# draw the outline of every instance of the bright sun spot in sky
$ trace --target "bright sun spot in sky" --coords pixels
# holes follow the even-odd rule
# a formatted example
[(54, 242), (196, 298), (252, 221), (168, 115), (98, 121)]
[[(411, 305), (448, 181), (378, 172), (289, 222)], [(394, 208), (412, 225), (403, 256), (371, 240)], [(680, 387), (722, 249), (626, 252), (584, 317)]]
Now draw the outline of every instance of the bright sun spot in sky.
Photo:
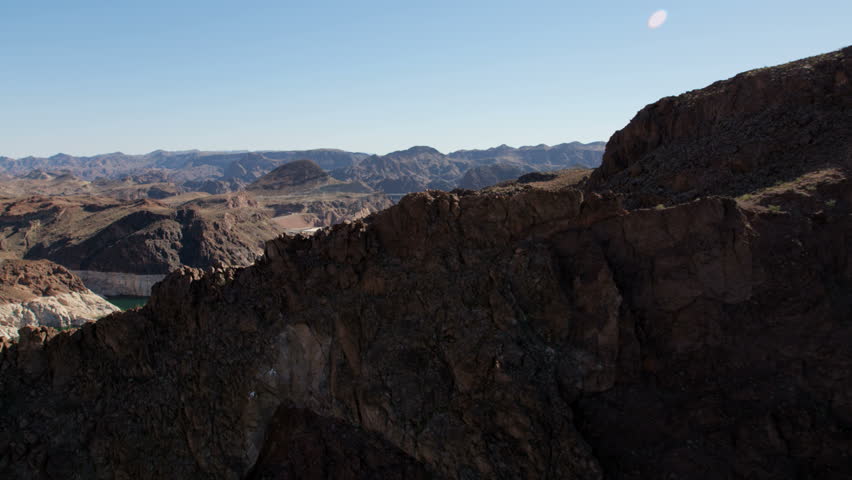
[(664, 10), (658, 10), (652, 14), (648, 20), (648, 27), (652, 29), (658, 28), (664, 24), (667, 18), (667, 12)]

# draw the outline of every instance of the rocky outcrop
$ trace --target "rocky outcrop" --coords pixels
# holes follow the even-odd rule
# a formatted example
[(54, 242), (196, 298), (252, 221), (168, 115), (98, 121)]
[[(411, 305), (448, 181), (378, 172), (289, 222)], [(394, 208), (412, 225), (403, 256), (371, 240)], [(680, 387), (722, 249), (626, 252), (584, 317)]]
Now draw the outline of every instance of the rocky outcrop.
[(20, 302), (0, 303), (0, 337), (17, 338), (19, 328), (27, 326), (38, 326), (42, 325), (57, 328), (65, 328), (79, 326), (87, 322), (93, 321), (120, 310), (97, 294), (90, 292), (78, 292), (64, 293), (52, 296), (36, 297), (26, 301)]
[(116, 307), (86, 288), (80, 279), (62, 267), (47, 261), (37, 261), (5, 260), (0, 263), (0, 337), (16, 338), (18, 334), (18, 329), (24, 326), (34, 326), (45, 325), (58, 328), (78, 326), (86, 322), (95, 320), (118, 310)]
[[(421, 478), (844, 478), (852, 474), (852, 351), (852, 260), (852, 184), (843, 157), (825, 169), (818, 163), (803, 186), (780, 186), (760, 198), (785, 199), (784, 210), (725, 196), (708, 196), (657, 208), (632, 208), (630, 197), (600, 187), (603, 176), (594, 177), (591, 188), (576, 188), (583, 175), (537, 176), (477, 192), (426, 192), (406, 196), (397, 205), (363, 220), (324, 229), (311, 236), (283, 237), (266, 243), (264, 258), (248, 268), (182, 269), (155, 286), (152, 300), (141, 310), (113, 315), (70, 334), (44, 327), (22, 329), (20, 341), (0, 348), (0, 474), (9, 477), (244, 478)], [(812, 72), (782, 65), (765, 88)], [(843, 51), (832, 62), (847, 61)]]
[(801, 60), (777, 67), (753, 70), (676, 97), (667, 97), (642, 109), (625, 128), (615, 133), (610, 140), (600, 168), (592, 176), (588, 187), (593, 190), (610, 190), (627, 194), (629, 205), (649, 207), (659, 204), (675, 204), (710, 194), (736, 196), (796, 179), (809, 171), (837, 164), (852, 165), (852, 148), (848, 139), (852, 136), (852, 46), (843, 50)]

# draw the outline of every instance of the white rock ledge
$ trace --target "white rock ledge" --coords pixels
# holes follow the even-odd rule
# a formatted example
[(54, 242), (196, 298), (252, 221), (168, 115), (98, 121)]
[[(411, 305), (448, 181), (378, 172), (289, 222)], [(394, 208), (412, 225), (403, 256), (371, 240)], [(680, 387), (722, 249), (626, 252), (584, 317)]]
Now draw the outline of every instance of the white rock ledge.
[(164, 278), (164, 274), (147, 275), (113, 272), (87, 271), (71, 271), (81, 279), (87, 288), (100, 295), (105, 296), (150, 296), (152, 286)]
[(78, 326), (89, 321), (96, 320), (119, 309), (95, 293), (90, 291), (63, 293), (55, 296), (37, 297), (25, 302), (0, 304), (0, 336), (5, 336), (11, 338), (17, 338), (19, 328), (26, 326), (38, 326), (43, 325), (57, 328), (61, 327)]

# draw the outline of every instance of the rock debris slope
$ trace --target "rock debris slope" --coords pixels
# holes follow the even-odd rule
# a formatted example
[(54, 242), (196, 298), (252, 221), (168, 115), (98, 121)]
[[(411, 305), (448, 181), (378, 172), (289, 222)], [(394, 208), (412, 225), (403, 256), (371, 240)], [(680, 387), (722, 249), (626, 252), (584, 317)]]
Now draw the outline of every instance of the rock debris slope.
[[(72, 333), (43, 328), (22, 328), (20, 340), (0, 349), (0, 475), (11, 478), (652, 478), (850, 478), (852, 471), (852, 261), (852, 197), (848, 127), (852, 49), (734, 77), (727, 89), (710, 88), (649, 106), (609, 142), (602, 168), (589, 179), (570, 173), (527, 176), (524, 181), (475, 192), (426, 192), (405, 196), (398, 205), (360, 221), (324, 229), (312, 237), (282, 237), (267, 243), (264, 257), (250, 268), (201, 271), (185, 267), (159, 284), (145, 309), (111, 316)], [(683, 198), (670, 192), (665, 167), (685, 159), (665, 149), (692, 142), (701, 149), (729, 115), (755, 124), (756, 131), (773, 131), (763, 149), (795, 150), (799, 155), (755, 159), (761, 165), (783, 165), (768, 186), (754, 170), (726, 169), (709, 161)], [(766, 108), (730, 102), (730, 96), (754, 81)], [(837, 121), (813, 124), (814, 152), (797, 135), (802, 123), (825, 114)], [(822, 84), (809, 108), (799, 109), (798, 91), (787, 86)], [(659, 208), (644, 208), (647, 178), (660, 179)], [(836, 156), (822, 156), (822, 147), (837, 145)], [(680, 105), (677, 116), (664, 114), (672, 103)], [(781, 118), (786, 127), (761, 125)], [(722, 114), (710, 106), (729, 105)]]

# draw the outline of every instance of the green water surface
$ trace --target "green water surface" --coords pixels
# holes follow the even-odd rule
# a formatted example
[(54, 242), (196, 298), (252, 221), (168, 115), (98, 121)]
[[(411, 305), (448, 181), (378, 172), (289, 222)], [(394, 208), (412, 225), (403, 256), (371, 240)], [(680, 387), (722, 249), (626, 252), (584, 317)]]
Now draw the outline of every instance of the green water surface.
[(144, 306), (148, 302), (149, 297), (137, 296), (114, 296), (110, 297), (105, 297), (108, 301), (122, 310), (127, 310), (132, 308)]

